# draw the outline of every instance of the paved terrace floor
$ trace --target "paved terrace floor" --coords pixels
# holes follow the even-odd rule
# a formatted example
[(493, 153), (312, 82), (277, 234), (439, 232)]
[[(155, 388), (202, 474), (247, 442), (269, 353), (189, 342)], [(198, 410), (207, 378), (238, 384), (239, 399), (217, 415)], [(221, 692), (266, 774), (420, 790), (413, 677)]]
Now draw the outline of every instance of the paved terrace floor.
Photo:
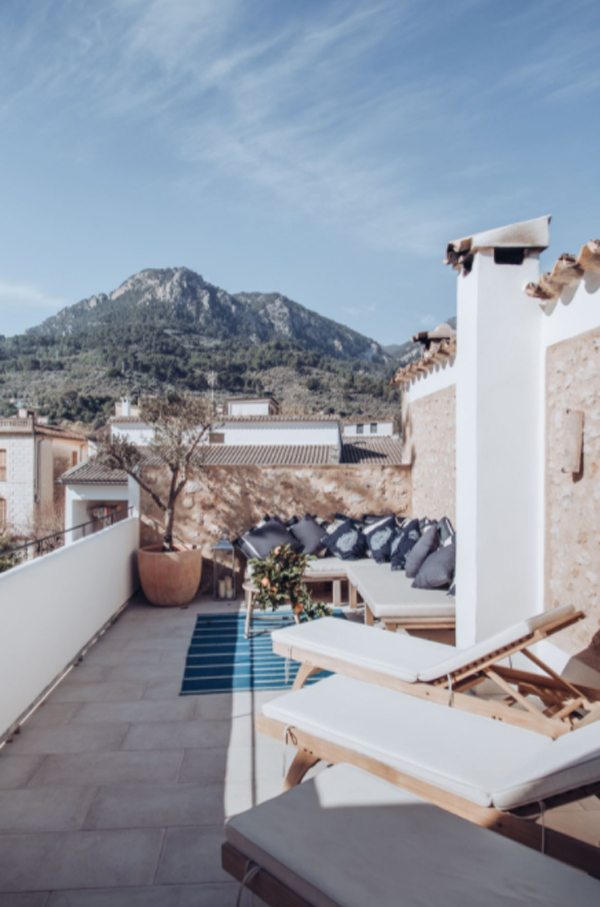
[[(157, 609), (135, 600), (86, 657), (59, 685), (8, 746), (0, 752), (0, 907), (229, 907), (235, 904), (238, 886), (219, 868), (224, 818), (280, 792), (282, 780), (282, 745), (254, 733), (253, 719), (265, 700), (279, 693), (245, 693), (179, 697), (186, 654), (198, 613), (238, 611), (239, 603), (222, 604), (203, 599), (184, 610)], [(551, 823), (596, 844), (600, 839), (600, 800), (592, 799), (557, 811)]]

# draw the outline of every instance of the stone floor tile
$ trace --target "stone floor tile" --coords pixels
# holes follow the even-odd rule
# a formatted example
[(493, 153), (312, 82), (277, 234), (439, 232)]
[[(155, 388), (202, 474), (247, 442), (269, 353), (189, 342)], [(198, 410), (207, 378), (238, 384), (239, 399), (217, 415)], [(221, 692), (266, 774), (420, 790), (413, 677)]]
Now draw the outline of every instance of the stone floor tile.
[(34, 727), (38, 728), (43, 727), (62, 727), (69, 724), (81, 707), (81, 703), (75, 702), (56, 702), (51, 699), (47, 699), (40, 705), (32, 715), (28, 718), (25, 726), (28, 728)]
[(61, 686), (64, 684), (68, 685), (78, 683), (97, 683), (105, 680), (108, 667), (103, 664), (89, 663), (87, 658), (71, 670), (62, 682)]
[(73, 724), (57, 728), (45, 727), (41, 728), (24, 726), (15, 741), (12, 745), (16, 753), (31, 754), (37, 754), (80, 753), (92, 751), (113, 751), (119, 748), (128, 730), (128, 724), (106, 724), (101, 726)]
[(213, 694), (187, 697), (195, 701), (195, 718), (202, 720), (223, 720), (246, 715), (252, 715), (254, 711), (253, 694), (249, 691), (242, 691), (238, 692)]
[(174, 701), (179, 700), (181, 688), (181, 680), (171, 681), (166, 681), (162, 680), (147, 684), (143, 696), (143, 700), (160, 701)]
[(197, 882), (203, 883), (229, 881), (232, 879), (221, 867), (220, 851), (225, 838), (222, 824), (214, 826), (207, 826), (188, 828), (174, 828), (168, 829), (160, 860), (156, 878), (156, 884), (187, 884)]
[(600, 811), (589, 811), (581, 809), (577, 812), (573, 812), (553, 810), (549, 811), (545, 814), (545, 820), (547, 827), (557, 829), (563, 833), (577, 838), (600, 848)]
[(46, 789), (36, 790), (31, 788), (0, 792), (0, 849), (2, 846), (1, 835), (25, 832), (69, 831), (81, 828), (97, 793), (97, 788), (76, 787), (64, 789)]
[(121, 648), (110, 649), (106, 648), (100, 653), (96, 653), (89, 667), (104, 667), (108, 668), (125, 663), (132, 664), (155, 664), (159, 662), (161, 653), (160, 650), (149, 650), (132, 646), (132, 641), (127, 640)]
[(219, 747), (186, 750), (179, 778), (180, 782), (206, 783), (212, 781), (229, 781), (250, 783), (257, 777), (275, 777), (281, 787), (283, 777), (282, 773), (283, 759), (281, 747), (259, 748), (246, 745), (233, 748)]
[(580, 801), (580, 804), (584, 810), (600, 810), (600, 797), (596, 796), (592, 796)]
[(118, 682), (133, 682), (143, 684), (161, 680), (170, 681), (182, 681), (184, 669), (183, 665), (157, 662), (156, 664), (137, 664), (127, 661), (109, 667), (106, 680)]
[[(47, 907), (235, 907), (239, 885), (235, 882), (201, 885), (175, 885), (106, 890), (54, 892)], [(23, 907), (46, 907), (41, 903), (23, 903)], [(0, 895), (0, 907), (9, 907), (3, 904)], [(255, 898), (255, 907), (259, 907), (259, 901)], [(21, 907), (20, 903), (14, 907)]]
[[(216, 746), (227, 746), (232, 738), (233, 725), (242, 718), (234, 721), (222, 721), (200, 722), (196, 721), (178, 722), (157, 722), (141, 724), (132, 724), (122, 745), (123, 751), (144, 750), (184, 749), (200, 748)], [(236, 736), (242, 737), (239, 731)]]
[(224, 809), (226, 817), (230, 817), (246, 811), (257, 805), (282, 793), (283, 779), (276, 776), (266, 777), (256, 777), (250, 782), (246, 781), (226, 782), (223, 795)]
[(177, 781), (183, 759), (183, 750), (172, 749), (159, 752), (125, 752), (72, 754), (48, 756), (29, 781), (28, 788), (56, 787), (61, 788), (75, 786), (101, 786), (113, 784), (166, 782)]
[(0, 753), (0, 790), (11, 790), (25, 787), (45, 760), (44, 754), (30, 755), (15, 755), (14, 744), (8, 744)]
[(222, 823), (224, 819), (224, 792), (222, 782), (203, 784), (141, 784), (113, 785), (101, 788), (85, 820), (85, 829), (94, 829), (212, 825)]
[(93, 701), (130, 701), (142, 698), (146, 683), (127, 680), (112, 680), (103, 682), (77, 683), (62, 683), (52, 694), (52, 701), (88, 702)]
[(95, 724), (121, 722), (130, 723), (184, 721), (192, 718), (194, 708), (193, 703), (182, 698), (174, 702), (156, 702), (145, 700), (139, 700), (131, 702), (95, 702), (83, 704), (74, 720), (74, 724)]
[(50, 892), (36, 892), (6, 893), (4, 894), (0, 892), (0, 907), (48, 907), (49, 901), (51, 896)]
[(160, 829), (129, 830), (53, 833), (4, 836), (1, 840), (0, 855), (0, 889), (5, 892), (87, 888), (103, 888), (148, 885), (153, 882), (165, 832)]

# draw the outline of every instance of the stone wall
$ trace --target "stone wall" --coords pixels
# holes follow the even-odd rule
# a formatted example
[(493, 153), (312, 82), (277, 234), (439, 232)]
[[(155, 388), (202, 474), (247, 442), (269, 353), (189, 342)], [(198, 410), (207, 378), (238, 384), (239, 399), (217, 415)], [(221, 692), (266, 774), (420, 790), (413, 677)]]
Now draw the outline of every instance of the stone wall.
[[(266, 513), (279, 515), (283, 518), (310, 513), (329, 520), (337, 512), (359, 517), (364, 513), (382, 513), (411, 514), (410, 469), (403, 466), (341, 465), (328, 466), (268, 467), (207, 467), (190, 480), (178, 504), (176, 530), (178, 540), (201, 547), (207, 562), (207, 569), (203, 576), (204, 588), (211, 581), (210, 562), (213, 546), (224, 532), (232, 540), (260, 520)], [(160, 520), (160, 512), (148, 494), (143, 493), (141, 503), (143, 517), (142, 544), (150, 544), (156, 540), (152, 520)], [(164, 490), (168, 475), (167, 469), (159, 467), (146, 467), (144, 477), (153, 487)]]
[[(546, 354), (546, 382), (547, 402), (546, 425), (546, 541), (545, 545), (546, 583), (546, 608), (568, 602), (585, 611), (588, 618), (554, 638), (557, 644), (572, 654), (580, 652), (579, 659), (600, 671), (600, 338), (600, 328), (549, 347)], [(567, 441), (565, 426), (565, 417), (567, 409), (583, 411), (584, 415), (584, 441), (581, 473), (575, 475), (562, 472)]]
[(412, 469), (412, 508), (415, 516), (437, 519), (447, 515), (455, 525), (456, 503), (456, 389), (454, 385), (406, 404), (403, 419), (403, 461)]

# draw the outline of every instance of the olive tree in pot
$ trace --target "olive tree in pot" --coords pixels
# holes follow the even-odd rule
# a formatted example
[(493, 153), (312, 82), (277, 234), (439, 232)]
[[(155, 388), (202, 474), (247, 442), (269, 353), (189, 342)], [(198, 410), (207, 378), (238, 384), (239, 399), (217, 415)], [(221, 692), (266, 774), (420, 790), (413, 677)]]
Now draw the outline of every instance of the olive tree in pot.
[[(200, 549), (175, 543), (174, 525), (177, 500), (183, 491), (192, 471), (204, 465), (213, 416), (213, 406), (207, 398), (172, 393), (159, 397), (143, 398), (140, 407), (140, 419), (153, 429), (153, 437), (146, 445), (140, 446), (119, 435), (112, 435), (100, 444), (99, 459), (110, 468), (126, 472), (148, 494), (163, 514), (162, 544), (139, 548), (138, 565), (141, 585), (146, 597), (153, 605), (178, 606), (189, 603), (194, 597), (199, 586), (202, 568), (202, 554)], [(168, 485), (164, 492), (155, 489), (144, 477), (143, 467), (150, 460), (155, 464), (164, 464), (170, 474)]]

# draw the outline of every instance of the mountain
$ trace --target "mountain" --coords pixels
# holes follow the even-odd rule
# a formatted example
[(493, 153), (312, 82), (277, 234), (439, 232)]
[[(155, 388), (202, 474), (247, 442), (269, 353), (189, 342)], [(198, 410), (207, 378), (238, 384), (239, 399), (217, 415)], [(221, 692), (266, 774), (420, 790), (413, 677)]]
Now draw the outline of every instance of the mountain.
[(131, 277), (112, 293), (96, 295), (68, 307), (27, 333), (34, 336), (66, 336), (106, 327), (113, 327), (141, 318), (157, 323), (169, 324), (176, 330), (191, 328), (197, 332), (199, 342), (209, 344), (217, 340), (242, 340), (255, 346), (277, 338), (297, 340), (303, 345), (338, 358), (356, 358), (362, 361), (387, 361), (386, 355), (377, 343), (348, 328), (314, 312), (280, 294), (244, 292), (234, 295), (205, 281), (202, 276), (186, 268), (145, 270)]
[(111, 412), (115, 396), (156, 393), (171, 387), (203, 393), (215, 374), (217, 395), (274, 393), (288, 412), (333, 411), (348, 415), (388, 415), (398, 407), (399, 391), (388, 384), (396, 363), (376, 342), (279, 294), (251, 292), (228, 293), (187, 268), (147, 269), (129, 278), (114, 292), (95, 295), (68, 307), (20, 336), (0, 339), (0, 416), (14, 411), (15, 404), (31, 406), (54, 421), (66, 420), (102, 424)]

